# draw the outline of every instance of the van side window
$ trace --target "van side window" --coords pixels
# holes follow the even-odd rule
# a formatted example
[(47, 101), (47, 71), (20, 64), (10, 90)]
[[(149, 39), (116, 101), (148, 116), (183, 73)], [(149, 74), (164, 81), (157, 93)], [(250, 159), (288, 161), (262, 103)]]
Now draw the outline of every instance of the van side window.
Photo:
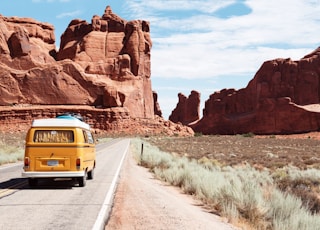
[(94, 140), (92, 135), (91, 132), (87, 131), (85, 132), (87, 132), (88, 140), (89, 143), (92, 144), (94, 143)]
[(84, 130), (83, 131), (84, 139), (85, 143), (93, 144), (94, 142), (93, 136), (92, 135), (90, 131)]
[(88, 143), (88, 138), (87, 134), (85, 130), (81, 130), (83, 131), (84, 141), (86, 143)]

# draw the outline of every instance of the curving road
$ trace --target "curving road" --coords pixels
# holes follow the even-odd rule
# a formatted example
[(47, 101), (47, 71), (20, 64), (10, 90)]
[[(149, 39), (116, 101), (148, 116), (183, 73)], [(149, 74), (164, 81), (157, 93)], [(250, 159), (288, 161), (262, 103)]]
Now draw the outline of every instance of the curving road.
[(115, 140), (97, 145), (97, 165), (95, 170), (94, 179), (88, 181), (85, 187), (79, 187), (71, 181), (67, 180), (54, 181), (48, 180), (41, 180), (36, 188), (30, 188), (27, 183), (27, 179), (21, 178), (22, 167), (21, 163), (3, 166), (0, 167), (0, 229), (8, 230), (12, 229), (16, 230), (23, 229), (41, 230), (46, 229), (66, 229), (71, 230), (92, 229), (96, 230), (100, 229), (104, 229), (106, 219), (111, 209), (111, 202), (121, 166), (130, 144), (130, 140), (126, 139)]

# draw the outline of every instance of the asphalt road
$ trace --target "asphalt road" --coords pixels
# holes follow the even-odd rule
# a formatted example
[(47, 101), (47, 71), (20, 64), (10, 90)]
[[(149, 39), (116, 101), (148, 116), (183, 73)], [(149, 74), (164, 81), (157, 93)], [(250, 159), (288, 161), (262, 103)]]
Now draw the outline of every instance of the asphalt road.
[(38, 186), (34, 188), (29, 187), (26, 179), (21, 177), (22, 167), (21, 163), (3, 166), (0, 167), (0, 230), (11, 230), (30, 229), (34, 230), (53, 229), (83, 230), (92, 229), (96, 230), (100, 229), (104, 229), (104, 223), (111, 209), (111, 203), (119, 173), (122, 163), (130, 144), (130, 140), (125, 139), (123, 140), (114, 140), (106, 143), (102, 143), (97, 146), (97, 163), (93, 180), (88, 180), (85, 187), (78, 187), (72, 180), (61, 180), (57, 181), (47, 180), (40, 180)]

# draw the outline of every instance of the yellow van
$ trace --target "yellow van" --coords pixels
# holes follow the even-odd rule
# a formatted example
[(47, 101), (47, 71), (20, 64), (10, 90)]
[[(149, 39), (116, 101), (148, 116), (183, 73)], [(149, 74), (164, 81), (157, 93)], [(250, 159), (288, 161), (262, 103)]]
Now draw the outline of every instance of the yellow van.
[(69, 114), (59, 116), (56, 118), (34, 120), (26, 136), (25, 154), (24, 161), (24, 170), (21, 175), (28, 178), (29, 185), (33, 187), (37, 185), (40, 178), (71, 178), (76, 180), (81, 188), (86, 185), (86, 179), (93, 179), (96, 162), (95, 140), (90, 130), (90, 126), (78, 117)]

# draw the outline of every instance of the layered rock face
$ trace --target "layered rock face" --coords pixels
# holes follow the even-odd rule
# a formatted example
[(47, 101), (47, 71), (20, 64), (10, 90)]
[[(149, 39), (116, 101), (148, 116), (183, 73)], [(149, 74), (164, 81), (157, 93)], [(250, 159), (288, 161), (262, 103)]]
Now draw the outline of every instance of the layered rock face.
[(65, 113), (72, 113), (81, 115), (83, 118), (91, 127), (96, 134), (127, 135), (153, 135), (184, 136), (191, 136), (194, 134), (193, 130), (189, 127), (174, 123), (170, 121), (166, 121), (162, 118), (156, 115), (154, 119), (138, 118), (134, 118), (130, 117), (130, 112), (125, 108), (116, 107), (114, 108), (95, 108), (91, 106), (84, 105), (72, 106), (63, 105), (33, 106), (21, 106), (17, 105), (15, 106), (2, 106), (0, 113), (0, 132), (12, 133), (17, 132), (26, 132), (31, 124), (32, 120), (42, 118), (52, 118)]
[(50, 24), (38, 22), (29, 18), (6, 17), (0, 16), (0, 132), (27, 131), (33, 119), (54, 117), (59, 114), (70, 112), (82, 115), (96, 132), (103, 132), (127, 134), (150, 134), (184, 135), (189, 136), (194, 134), (191, 128), (163, 120), (156, 93), (152, 91), (150, 75), (150, 54), (152, 43), (150, 38), (149, 23), (141, 20), (129, 21), (123, 20), (112, 12), (111, 8), (107, 6), (102, 16), (93, 16), (91, 23), (78, 19), (71, 21), (69, 25), (61, 37), (60, 48), (57, 53), (55, 45), (54, 27)]
[(176, 123), (180, 122), (184, 125), (187, 125), (200, 119), (200, 93), (196, 91), (191, 91), (191, 94), (187, 97), (181, 93), (178, 94), (179, 101), (175, 109), (174, 109), (169, 117), (169, 120)]
[(230, 89), (225, 89), (219, 92), (213, 93), (205, 103), (205, 107), (203, 111), (203, 118), (198, 122), (191, 126), (196, 132), (201, 132), (205, 134), (230, 134), (247, 133), (252, 132), (258, 134), (285, 134), (315, 131), (320, 130), (320, 47), (318, 49), (298, 61), (293, 61), (289, 59), (277, 59), (265, 62), (258, 71), (255, 76), (249, 83), (246, 88), (238, 90)]
[(0, 17), (0, 105), (26, 104), (49, 105), (88, 105), (105, 108), (126, 108), (132, 118), (154, 118), (153, 92), (151, 88), (150, 71), (150, 50), (152, 46), (149, 31), (149, 22), (137, 20), (128, 22), (113, 14), (111, 8), (107, 7), (102, 17), (94, 16), (91, 23), (79, 20), (73, 20), (61, 37), (61, 44), (59, 52), (55, 51), (54, 27), (48, 24), (37, 22), (31, 19)]

